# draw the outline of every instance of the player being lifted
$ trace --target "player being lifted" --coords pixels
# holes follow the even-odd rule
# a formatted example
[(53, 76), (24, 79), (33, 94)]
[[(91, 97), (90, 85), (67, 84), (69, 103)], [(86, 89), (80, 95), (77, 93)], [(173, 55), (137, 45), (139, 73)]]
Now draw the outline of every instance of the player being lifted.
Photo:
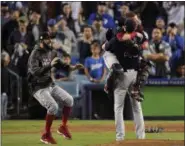
[[(136, 83), (132, 86), (132, 90), (130, 93), (130, 95), (134, 98), (139, 101), (143, 101), (144, 97), (143, 93), (142, 92), (144, 84), (148, 77), (149, 73), (149, 68), (151, 65), (149, 62), (142, 57), (142, 51), (143, 49), (147, 49), (148, 45), (148, 35), (144, 32), (142, 27), (141, 22), (138, 18), (136, 14), (132, 12), (129, 12), (127, 15), (127, 19), (131, 19), (136, 23), (136, 27), (137, 27), (135, 31), (129, 34), (125, 32), (126, 29), (124, 24), (125, 24), (126, 19), (121, 19), (119, 22), (119, 28), (118, 32), (114, 33), (112, 29), (109, 29), (106, 34), (107, 42), (106, 41), (102, 47), (104, 49), (108, 41), (109, 41), (115, 36), (121, 38), (126, 41), (127, 40), (131, 40), (136, 42), (140, 49), (140, 62), (138, 72), (137, 79)], [(107, 78), (107, 82), (105, 86), (105, 91), (110, 95), (108, 96), (112, 96), (113, 92), (113, 80), (112, 67), (114, 67), (114, 64), (119, 64), (119, 63), (115, 55), (109, 51), (103, 50), (105, 51), (103, 55), (105, 62), (106, 65), (110, 72)], [(127, 28), (128, 30), (130, 26), (127, 26)]]
[(44, 32), (40, 37), (40, 42), (36, 45), (29, 58), (28, 65), (28, 80), (30, 87), (32, 95), (41, 105), (47, 109), (46, 121), (45, 126), (45, 131), (42, 136), (40, 140), (42, 142), (46, 144), (56, 144), (56, 140), (52, 137), (51, 132), (51, 127), (56, 114), (57, 114), (58, 108), (58, 104), (56, 103), (62, 103), (63, 105), (62, 121), (57, 131), (57, 133), (64, 136), (65, 138), (70, 139), (72, 138), (67, 126), (67, 122), (73, 105), (73, 97), (70, 95), (64, 90), (58, 86), (54, 84), (54, 83), (51, 78), (51, 69), (53, 68), (60, 69), (62, 68), (69, 71), (74, 69), (75, 68), (70, 66), (64, 63), (58, 58), (57, 57), (57, 52), (53, 49), (52, 48), (50, 34), (49, 36), (48, 32)]

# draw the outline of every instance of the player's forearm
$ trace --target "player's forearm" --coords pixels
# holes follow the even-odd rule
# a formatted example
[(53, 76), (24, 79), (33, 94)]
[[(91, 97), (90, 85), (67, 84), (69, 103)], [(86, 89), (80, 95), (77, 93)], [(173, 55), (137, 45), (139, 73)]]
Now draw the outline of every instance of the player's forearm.
[(169, 59), (169, 57), (162, 54), (149, 54), (151, 55), (147, 55), (146, 58), (152, 61), (168, 61)]
[(45, 73), (51, 69), (51, 65), (47, 65), (47, 66), (40, 68), (38, 67), (32, 68), (33, 74), (39, 76), (43, 75)]
[(103, 81), (105, 78), (106, 74), (106, 70), (105, 68), (102, 76), (100, 80), (101, 81)]
[(92, 78), (89, 73), (87, 68), (85, 68), (85, 74), (89, 80)]

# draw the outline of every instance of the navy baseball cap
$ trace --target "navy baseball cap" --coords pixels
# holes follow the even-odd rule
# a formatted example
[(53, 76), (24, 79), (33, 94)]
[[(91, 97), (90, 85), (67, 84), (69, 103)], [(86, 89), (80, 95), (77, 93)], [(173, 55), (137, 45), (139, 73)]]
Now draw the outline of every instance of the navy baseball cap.
[(158, 20), (164, 20), (164, 17), (163, 16), (159, 16), (155, 19)]
[(66, 20), (66, 18), (62, 15), (58, 15), (56, 18), (57, 23), (58, 22), (62, 20)]
[(56, 20), (54, 19), (50, 19), (47, 21), (47, 25), (51, 27), (52, 27), (56, 24)]

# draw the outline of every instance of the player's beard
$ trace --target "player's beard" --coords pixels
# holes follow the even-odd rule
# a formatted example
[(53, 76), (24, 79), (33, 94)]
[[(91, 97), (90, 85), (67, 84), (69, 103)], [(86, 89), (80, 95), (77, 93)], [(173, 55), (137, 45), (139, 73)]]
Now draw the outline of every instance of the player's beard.
[(51, 49), (51, 42), (45, 43), (47, 42), (43, 42), (44, 48), (49, 49)]

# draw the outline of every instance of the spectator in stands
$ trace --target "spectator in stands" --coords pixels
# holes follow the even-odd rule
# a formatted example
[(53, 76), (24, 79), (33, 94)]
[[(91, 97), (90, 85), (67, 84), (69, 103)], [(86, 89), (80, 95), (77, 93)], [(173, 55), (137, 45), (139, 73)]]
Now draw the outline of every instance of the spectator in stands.
[(23, 16), (19, 18), (18, 22), (19, 28), (17, 30), (13, 31), (9, 37), (8, 42), (8, 47), (7, 45), (10, 55), (11, 55), (16, 52), (15, 48), (19, 48), (20, 50), (22, 47), (22, 51), (24, 51), (24, 50), (29, 53), (31, 53), (32, 50), (35, 42), (34, 39), (33, 35), (29, 32), (27, 30), (28, 21), (26, 17), (24, 16)]
[(105, 2), (107, 7), (107, 11), (106, 9), (107, 14), (109, 14), (113, 19), (114, 17), (114, 10), (113, 12), (114, 2), (112, 1), (108, 1), (106, 2)]
[(101, 50), (100, 45), (98, 41), (93, 41), (91, 47), (92, 56), (91, 57), (87, 57), (85, 61), (85, 73), (90, 82), (98, 83), (103, 82), (106, 74), (106, 69), (104, 61), (102, 57), (100, 57), (100, 52)]
[(175, 22), (177, 26), (178, 26), (183, 23), (184, 23), (184, 2), (172, 1), (165, 1), (164, 3), (163, 1), (163, 6), (165, 9), (168, 15), (168, 24), (171, 23)]
[(129, 11), (129, 6), (127, 4), (123, 3), (121, 6), (120, 10), (121, 14), (122, 19), (123, 18), (126, 18), (126, 15)]
[(169, 61), (171, 57), (172, 53), (171, 54), (171, 49), (169, 44), (162, 40), (162, 33), (160, 29), (158, 28), (154, 28), (152, 34), (152, 39), (150, 43), (149, 44), (149, 49), (144, 51), (144, 55), (146, 59), (151, 60), (154, 66), (155, 67), (152, 67), (150, 72), (152, 76), (157, 77), (155, 78), (167, 77), (169, 75), (170, 71)]
[(30, 15), (30, 20), (27, 28), (28, 30), (29, 31), (33, 34), (35, 42), (36, 41), (38, 41), (39, 40), (40, 32), (42, 32), (41, 29), (42, 27), (40, 25), (40, 19), (41, 17), (40, 10), (32, 10), (31, 14)]
[(117, 22), (118, 26), (122, 26), (125, 22), (127, 15), (130, 15), (130, 13), (133, 13), (129, 11), (129, 7), (126, 3), (122, 3), (120, 6), (120, 15), (117, 15), (119, 16), (115, 18), (116, 20), (116, 24)]
[(10, 61), (10, 57), (8, 53), (4, 51), (1, 54), (1, 81), (2, 79), (1, 86), (1, 117), (2, 119), (6, 119), (10, 116), (8, 115), (7, 114), (7, 110), (8, 100), (8, 96), (7, 96), (9, 92), (9, 78), (7, 68), (8, 64), (9, 66)]
[(11, 64), (13, 69), (17, 72), (22, 79), (22, 88), (23, 106), (25, 109), (28, 103), (28, 98), (29, 92), (28, 92), (27, 73), (27, 64), (29, 55), (31, 52), (35, 43), (35, 41), (33, 35), (29, 32), (27, 30), (28, 21), (26, 17), (24, 16), (23, 16), (19, 18), (19, 29), (14, 31), (10, 36), (8, 46), (9, 49), (12, 54), (11, 58), (12, 64)]
[(184, 63), (185, 57), (185, 53), (184, 55), (185, 51), (183, 50), (181, 54), (181, 56), (177, 62), (177, 70), (176, 68), (177, 73), (177, 77), (184, 78), (185, 78), (185, 61)]
[[(79, 40), (78, 45), (79, 55), (80, 59), (79, 57), (79, 62), (84, 65), (85, 60), (86, 58), (91, 56), (91, 50), (90, 46), (93, 40), (94, 40), (93, 36), (92, 27), (87, 25), (88, 26), (84, 26), (83, 31), (83, 36), (81, 40)], [(79, 73), (81, 74), (84, 74), (84, 71), (82, 70), (81, 69)]]
[(81, 27), (85, 25), (86, 24), (85, 19), (83, 7), (82, 9), (81, 7), (78, 15), (78, 22), (80, 26)]
[(106, 12), (107, 7), (105, 2), (99, 2), (97, 9), (97, 12), (96, 13), (92, 13), (89, 18), (88, 22), (91, 26), (92, 24), (95, 19), (97, 15), (99, 15), (103, 17), (103, 26), (106, 28), (114, 28), (115, 26), (114, 19), (108, 14)]
[(18, 29), (18, 21), (20, 13), (18, 10), (14, 10), (11, 14), (11, 18), (5, 25), (4, 23), (4, 27), (2, 29), (2, 41), (1, 41), (3, 49), (5, 49), (11, 56), (11, 52), (8, 51), (7, 48), (8, 39), (11, 34), (14, 30)]
[(71, 59), (70, 55), (66, 55), (63, 57), (64, 63), (68, 64), (66, 65), (71, 65), (71, 66), (72, 67), (68, 70), (69, 69), (59, 69), (57, 71), (54, 67), (52, 70), (52, 76), (51, 74), (53, 81), (68, 81), (73, 80), (72, 71), (74, 71), (78, 69), (83, 68), (83, 65), (79, 64), (77, 64), (74, 66), (72, 66), (71, 63)]
[(50, 33), (52, 37), (53, 47), (53, 48), (57, 49), (61, 49), (68, 53), (69, 54), (71, 54), (72, 45), (70, 41), (67, 37), (68, 36), (63, 35), (65, 34), (59, 31), (58, 30), (58, 26), (56, 24), (56, 20), (54, 19), (49, 19), (47, 23), (49, 33)]
[(10, 17), (10, 14), (8, 4), (7, 2), (1, 2), (1, 29), (4, 25), (5, 24), (11, 19)]
[(67, 23), (66, 19), (63, 15), (59, 15), (57, 18), (57, 25), (59, 29), (58, 30), (63, 33), (66, 35), (64, 36), (68, 36), (67, 37), (72, 43), (72, 51), (76, 50), (77, 49), (76, 44), (77, 46), (77, 42), (76, 37), (73, 31), (68, 27), (67, 28)]
[(184, 48), (184, 38), (182, 37), (178, 34), (177, 33), (177, 27), (175, 23), (170, 23), (168, 26), (167, 31), (167, 35), (163, 37), (163, 40), (169, 43), (171, 47), (172, 51), (171, 65), (172, 71), (175, 71), (176, 65), (175, 67), (175, 62), (177, 62), (177, 61), (180, 57), (181, 56), (181, 52)]
[(150, 2), (144, 1), (146, 2), (136, 2), (135, 0), (136, 5), (137, 5), (139, 6), (134, 9), (136, 10), (132, 10), (136, 13), (139, 13), (140, 15), (140, 17), (142, 21), (143, 26), (146, 31), (149, 35), (150, 36), (151, 36), (153, 28), (155, 27), (155, 23), (156, 19), (160, 14), (161, 16), (161, 11), (162, 9), (160, 5), (159, 6), (159, 2), (155, 1)]
[(163, 36), (166, 35), (166, 28), (164, 18), (162, 16), (158, 16), (160, 17), (157, 17), (156, 22), (156, 27), (160, 29), (161, 29)]
[(23, 2), (18, 1), (17, 3), (16, 1), (14, 6), (16, 10), (17, 9), (20, 13), (20, 16), (25, 16), (26, 14), (25, 6), (23, 6)]
[(64, 3), (63, 6), (63, 14), (65, 17), (67, 22), (67, 26), (75, 33), (76, 36), (77, 34), (77, 32), (75, 28), (75, 22), (72, 17), (72, 12), (71, 5), (67, 3)]
[(102, 16), (98, 15), (97, 15), (92, 25), (93, 30), (94, 34), (93, 33), (94, 39), (101, 41), (99, 42), (101, 43), (105, 42), (106, 38), (106, 30), (107, 29), (103, 28), (103, 20)]

